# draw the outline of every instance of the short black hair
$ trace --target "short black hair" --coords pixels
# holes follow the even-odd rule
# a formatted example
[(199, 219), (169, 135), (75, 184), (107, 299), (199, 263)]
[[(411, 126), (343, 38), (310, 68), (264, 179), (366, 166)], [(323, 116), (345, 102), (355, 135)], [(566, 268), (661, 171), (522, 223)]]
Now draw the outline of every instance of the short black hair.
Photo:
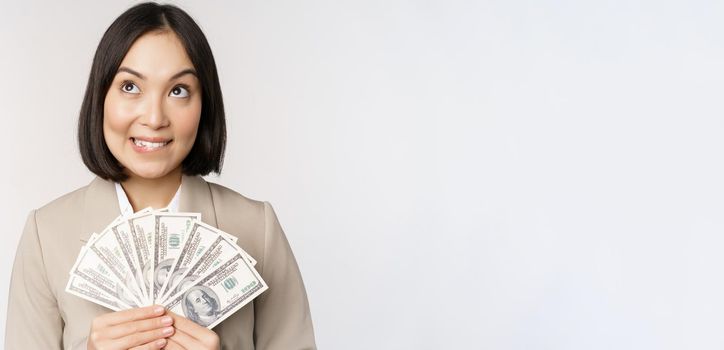
[(129, 178), (123, 171), (123, 167), (111, 153), (106, 143), (103, 131), (104, 103), (106, 95), (124, 57), (134, 42), (147, 32), (170, 31), (178, 36), (197, 73), (202, 93), (202, 109), (196, 139), (190, 152), (182, 163), (182, 172), (187, 175), (206, 175), (212, 172), (220, 173), (223, 162), (226, 140), (226, 126), (223, 100), (215, 62), (210, 46), (201, 29), (187, 13), (173, 5), (147, 2), (135, 5), (124, 12), (109, 26), (100, 41), (96, 50), (78, 121), (78, 142), (83, 161), (90, 171), (102, 178), (119, 182)]

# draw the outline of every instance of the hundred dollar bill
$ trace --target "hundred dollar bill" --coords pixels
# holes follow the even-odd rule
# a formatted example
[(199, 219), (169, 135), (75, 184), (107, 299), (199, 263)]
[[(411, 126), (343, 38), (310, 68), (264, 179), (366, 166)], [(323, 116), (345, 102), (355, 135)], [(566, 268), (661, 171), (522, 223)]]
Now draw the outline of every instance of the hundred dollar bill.
[(242, 253), (238, 252), (235, 256), (205, 275), (185, 290), (174, 295), (163, 304), (166, 308), (195, 322), (200, 325), (211, 329), (269, 288), (256, 271), (246, 259)]
[(71, 275), (66, 288), (66, 292), (100, 305), (115, 311), (119, 311), (132, 308), (131, 307), (97, 287), (92, 283), (76, 275)]
[(95, 251), (86, 246), (81, 248), (81, 251), (75, 263), (70, 272), (70, 276), (77, 276), (82, 278), (100, 290), (129, 306), (136, 307), (143, 305), (140, 299), (133, 293), (129, 290), (127, 285), (116, 276), (106, 264), (102, 258), (98, 256)]
[(157, 301), (162, 301), (171, 294), (175, 283), (179, 282), (181, 277), (185, 274), (189, 266), (193, 263), (208, 250), (211, 245), (218, 237), (222, 236), (226, 239), (232, 240), (232, 242), (236, 243), (236, 238), (231, 235), (202, 222), (196, 221), (193, 225), (180, 253), (169, 271), (168, 277), (165, 284), (161, 289), (160, 297)]
[(158, 302), (162, 291), (162, 287), (166, 284), (169, 273), (185, 242), (189, 233), (193, 223), (201, 219), (200, 213), (158, 213), (154, 215), (155, 223), (153, 245), (153, 259), (152, 298), (154, 302)]
[(188, 236), (179, 252), (168, 273), (168, 277), (165, 284), (162, 286), (158, 301), (163, 301), (168, 292), (174, 287), (170, 281), (177, 281), (180, 276), (186, 271), (188, 266), (199, 256), (203, 254), (209, 246), (218, 235), (215, 231), (208, 229), (206, 224), (197, 221), (192, 224)]
[[(168, 296), (176, 294), (195, 282), (201, 276), (240, 253), (244, 256), (248, 255), (242, 249), (231, 242), (225, 236), (217, 235), (213, 242), (209, 246), (202, 255), (197, 258), (186, 268), (181, 268), (172, 273), (168, 280), (169, 290), (162, 296), (161, 300), (165, 301)], [(210, 230), (202, 226), (195, 229), (199, 230)]]
[(137, 279), (138, 271), (133, 262), (133, 253), (131, 249), (130, 242), (126, 237), (128, 230), (118, 229), (120, 225), (127, 222), (121, 219), (120, 224), (115, 223), (104, 229), (92, 243), (86, 245), (90, 250), (94, 251), (97, 255), (112, 272), (121, 281), (126, 284), (127, 289), (134, 295), (136, 300), (145, 305), (147, 301)]
[(153, 278), (153, 255), (154, 241), (155, 219), (154, 212), (150, 211), (135, 214), (127, 220), (130, 228), (130, 233), (136, 254), (136, 258), (147, 297), (149, 301), (153, 301), (153, 285), (151, 282)]
[(169, 212), (168, 208), (153, 210), (150, 206), (134, 214), (127, 219), (131, 230), (131, 236), (136, 252), (136, 257), (147, 297), (148, 301), (153, 301), (153, 263), (155, 232), (155, 214)]
[[(111, 225), (111, 230), (114, 235), (123, 255), (124, 259), (136, 281), (136, 285), (141, 292), (141, 295), (146, 304), (152, 304), (146, 285), (143, 270), (144, 267), (139, 260), (139, 255), (147, 248), (144, 241), (134, 233), (129, 220), (122, 220), (115, 224)], [(147, 208), (131, 216), (151, 214), (151, 208)]]

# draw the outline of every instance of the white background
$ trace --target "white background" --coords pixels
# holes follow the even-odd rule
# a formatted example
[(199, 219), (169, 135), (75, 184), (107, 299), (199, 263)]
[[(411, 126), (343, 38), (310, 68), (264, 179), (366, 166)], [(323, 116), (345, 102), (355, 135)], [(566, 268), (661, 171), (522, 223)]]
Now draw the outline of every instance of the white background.
[[(309, 294), (318, 345), (324, 349), (721, 349), (724, 345), (724, 173), (723, 161), (724, 5), (716, 1), (398, 1), (311, 1), (177, 2), (195, 18), (207, 35), (217, 61), (228, 116), (229, 142), (223, 176), (209, 179), (274, 205), (299, 262)], [(3, 241), (0, 247), (0, 326), (4, 326), (8, 285), (15, 248), (28, 212), (92, 180), (77, 151), (75, 126), (96, 45), (109, 24), (133, 3), (128, 1), (22, 2), (0, 4), (0, 117), (2, 121), (0, 203)]]

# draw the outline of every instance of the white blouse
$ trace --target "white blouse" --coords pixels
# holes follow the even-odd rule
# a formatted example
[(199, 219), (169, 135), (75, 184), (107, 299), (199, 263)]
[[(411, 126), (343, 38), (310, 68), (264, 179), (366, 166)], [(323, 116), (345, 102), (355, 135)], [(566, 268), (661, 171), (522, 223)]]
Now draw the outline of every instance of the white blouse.
[[(125, 217), (130, 217), (134, 212), (129, 200), (125, 192), (119, 182), (115, 182), (115, 187), (119, 206), (121, 215)], [(181, 186), (179, 186), (174, 196), (169, 203), (166, 208), (170, 212), (179, 212), (179, 204), (180, 192)]]

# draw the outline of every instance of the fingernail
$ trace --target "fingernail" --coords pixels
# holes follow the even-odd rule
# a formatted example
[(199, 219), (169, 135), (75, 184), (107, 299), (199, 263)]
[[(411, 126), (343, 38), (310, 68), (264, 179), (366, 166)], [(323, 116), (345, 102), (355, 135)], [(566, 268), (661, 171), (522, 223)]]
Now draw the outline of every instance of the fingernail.
[(172, 323), (173, 319), (169, 316), (165, 316), (161, 319), (161, 323), (164, 325), (170, 325)]
[(153, 310), (154, 313), (157, 314), (163, 313), (164, 309), (164, 307), (160, 306), (156, 306)]
[(157, 347), (161, 347), (165, 345), (167, 341), (165, 340), (167, 339), (160, 339), (156, 341), (156, 345)]
[(172, 328), (174, 327), (167, 327), (162, 330), (162, 333), (165, 335), (170, 335), (172, 334), (174, 329)]

